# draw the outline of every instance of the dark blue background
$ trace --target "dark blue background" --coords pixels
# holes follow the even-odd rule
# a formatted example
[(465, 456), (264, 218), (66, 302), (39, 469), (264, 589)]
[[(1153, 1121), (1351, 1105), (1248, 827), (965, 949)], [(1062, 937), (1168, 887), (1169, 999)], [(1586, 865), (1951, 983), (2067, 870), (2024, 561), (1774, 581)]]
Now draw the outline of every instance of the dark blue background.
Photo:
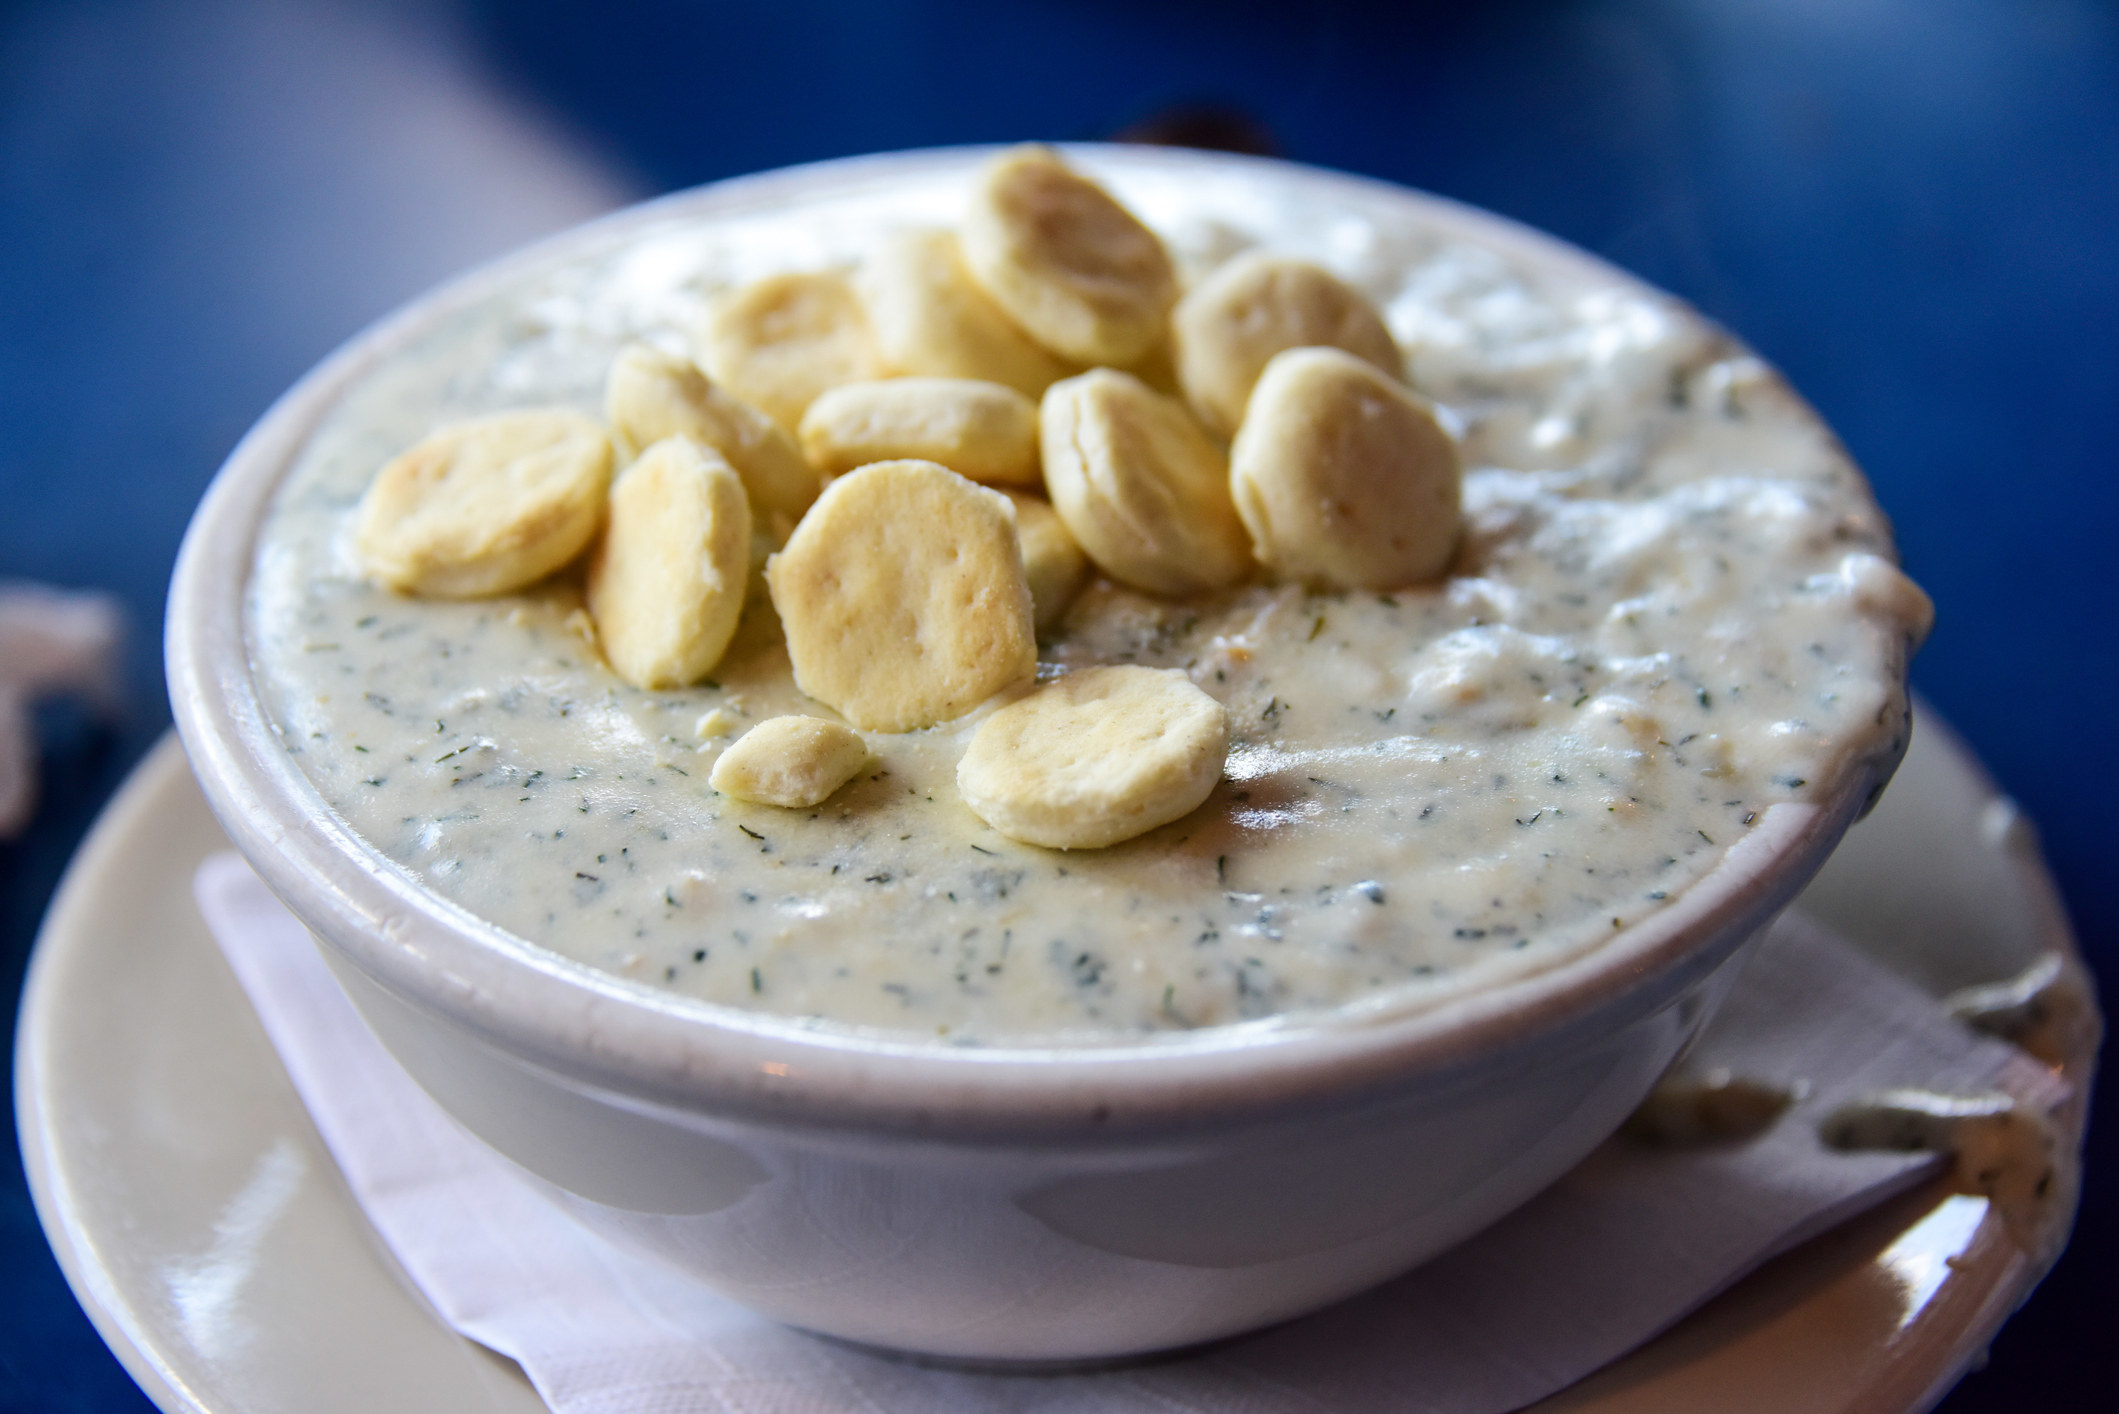
[[(16, 984), (49, 889), (99, 803), (168, 722), (155, 649), (163, 588), (186, 514), (224, 453), (277, 391), (357, 326), (461, 264), (609, 201), (788, 163), (874, 150), (997, 140), (1105, 138), (1183, 106), (1239, 115), (1291, 158), (1392, 179), (1495, 209), (1591, 248), (1694, 301), (1777, 362), (1838, 429), (1896, 518), (1908, 567), (1936, 597), (1939, 625), (1914, 678), (2039, 822), (2092, 964), (2119, 975), (2119, 915), (2102, 868), (2114, 847), (2112, 727), (2119, 698), (2119, 465), (2119, 15), (2086, 0), (1504, 0), (1482, 5), (1089, 0), (994, 5), (795, 0), (774, 4), (292, 0), (78, 0), (0, 6), (0, 575), (115, 590), (133, 613), (129, 715), (113, 726), (47, 710), (47, 805), (29, 837), (0, 847), (0, 976)], [(2093, 1129), (2088, 1193), (2073, 1249), (1946, 1410), (2110, 1408), (2111, 1270), (2119, 1258), (2109, 1114)], [(0, 1175), (0, 1410), (143, 1408), (72, 1302), (42, 1243), (18, 1171)]]

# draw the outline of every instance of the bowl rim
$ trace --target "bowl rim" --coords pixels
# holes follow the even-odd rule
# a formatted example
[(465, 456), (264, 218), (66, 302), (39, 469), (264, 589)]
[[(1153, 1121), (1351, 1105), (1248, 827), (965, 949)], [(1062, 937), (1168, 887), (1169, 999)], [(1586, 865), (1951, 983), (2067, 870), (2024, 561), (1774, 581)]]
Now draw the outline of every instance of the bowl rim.
[[(1889, 768), (1854, 763), (1825, 799), (1770, 805), (1743, 839), (1663, 908), (1599, 941), (1503, 979), (1277, 1021), (1204, 1028), (1179, 1039), (1087, 1046), (963, 1047), (836, 1028), (677, 997), (558, 956), (427, 891), (338, 817), (280, 744), (253, 677), (244, 608), (261, 519), (308, 437), (354, 384), (440, 320), (548, 264), (663, 223), (762, 209), (797, 198), (978, 163), (998, 148), (967, 146), (847, 158), (732, 179), (645, 202), (561, 232), (435, 287), (353, 337), (282, 395), (236, 447), (207, 490), (183, 540), (170, 590), (165, 638), (168, 684), (178, 730), (210, 806), (260, 877), (323, 942), (391, 993), (564, 1082), (672, 1111), (831, 1129), (1020, 1140), (1210, 1124), (1341, 1103), (1409, 1083), (1449, 1088), (1606, 1032), (1668, 1004), (1763, 928), (1820, 867)], [(1372, 179), (1270, 159), (1167, 149), (1063, 144), (1068, 155), (1102, 171), (1211, 169), (1393, 206), (1544, 270), (1651, 295), (1708, 322), (1670, 295), (1554, 237), (1465, 205)]]

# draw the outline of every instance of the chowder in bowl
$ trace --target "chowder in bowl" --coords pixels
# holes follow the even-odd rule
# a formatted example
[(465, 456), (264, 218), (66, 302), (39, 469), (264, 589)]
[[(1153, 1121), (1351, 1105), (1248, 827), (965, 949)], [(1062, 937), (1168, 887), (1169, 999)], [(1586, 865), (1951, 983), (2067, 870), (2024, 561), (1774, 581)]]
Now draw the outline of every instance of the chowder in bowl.
[[(1080, 149), (1069, 156), (1143, 218), (1191, 285), (1253, 247), (1312, 261), (1368, 296), (1403, 354), (1403, 373), (1462, 449), (1463, 534), (1441, 580), (1376, 591), (1278, 582), (1262, 572), (1208, 591), (1160, 595), (1097, 575), (1039, 637), (1040, 678), (1123, 664), (1179, 673), (1227, 711), (1222, 776), (1196, 810), (1107, 849), (1051, 850), (1000, 834), (958, 797), (957, 762), (997, 702), (917, 731), (864, 731), (865, 768), (814, 810), (745, 803), (708, 784), (728, 739), (777, 714), (814, 713), (762, 594), (707, 680), (677, 688), (635, 688), (604, 665), (572, 572), (498, 599), (410, 599), (365, 573), (351, 527), (376, 468), (444, 422), (536, 404), (597, 412), (611, 361), (637, 340), (679, 353), (717, 301), (765, 276), (862, 268), (879, 244), (954, 226), (984, 154), (941, 151), (831, 164), (704, 188), (600, 221), (441, 289), (353, 342), (287, 395), (234, 454), (193, 522), (173, 588), (168, 659), (179, 725), (208, 798), (256, 869), (307, 925), (379, 1036), (448, 1110), (598, 1230), (666, 1257), (768, 1314), (841, 1337), (940, 1355), (1003, 1360), (1102, 1358), (1209, 1339), (1300, 1313), (1401, 1271), (1516, 1207), (1606, 1137), (1705, 1021), (1746, 945), (1805, 882), (1894, 765), (1906, 738), (1905, 661), (1926, 621), (1864, 482), (1830, 434), (1768, 368), (1691, 312), (1587, 256), (1493, 218), (1401, 190), (1283, 164), (1189, 153)], [(1169, 386), (1152, 351), (1133, 372)]]

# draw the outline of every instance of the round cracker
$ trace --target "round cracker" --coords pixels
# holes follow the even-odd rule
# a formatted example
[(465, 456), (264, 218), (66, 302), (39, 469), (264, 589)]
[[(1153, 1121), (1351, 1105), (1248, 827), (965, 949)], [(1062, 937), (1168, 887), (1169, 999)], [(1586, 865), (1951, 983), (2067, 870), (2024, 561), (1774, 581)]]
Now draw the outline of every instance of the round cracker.
[(1067, 167), (1051, 149), (1031, 146), (1004, 153), (987, 166), (973, 194), (962, 229), (963, 252), (972, 274), (1015, 323), (1053, 352), (1082, 364), (1129, 365), (1147, 356), (1164, 337), (1168, 314), (1178, 295), (1175, 270), (1159, 238), (1099, 185)]
[(1172, 314), (1173, 358), (1185, 396), (1208, 429), (1227, 439), (1238, 429), (1259, 376), (1273, 356), (1290, 348), (1328, 346), (1344, 349), (1394, 378), (1403, 378), (1403, 356), (1378, 311), (1358, 290), (1316, 264), (1265, 252), (1250, 252), (1229, 261), (1183, 297)]
[(1040, 410), (1044, 473), (1052, 504), (1087, 555), (1111, 577), (1158, 595), (1186, 595), (1226, 587), (1251, 573), (1250, 540), (1230, 498), (1227, 457), (1180, 402), (1154, 392), (1133, 375), (1099, 368), (1049, 388)]
[(1011, 491), (1007, 493), (1016, 508), (1018, 541), (1021, 547), (1026, 577), (1032, 593), (1036, 628), (1047, 632), (1057, 626), (1088, 578), (1089, 561), (1051, 504), (1035, 497)]
[(1016, 840), (1058, 849), (1099, 848), (1118, 843), (1187, 815), (1205, 801), (1222, 774), (1228, 743), (1227, 710), (1178, 671), (1132, 666), (1086, 668), (1057, 679), (987, 717), (974, 735), (957, 771), (959, 789), (970, 808), (995, 829)]
[(845, 725), (802, 714), (770, 718), (745, 734), (718, 757), (710, 777), (712, 788), (735, 799), (787, 808), (805, 808), (821, 804), (859, 772), (870, 757), (866, 741)]
[(865, 730), (908, 731), (954, 718), (1036, 671), (1032, 601), (1008, 499), (932, 462), (900, 460), (866, 466), (832, 482), (766, 570), (771, 599), (783, 623), (797, 686)]
[(664, 353), (642, 343), (623, 349), (606, 376), (605, 411), (620, 455), (629, 458), (667, 437), (684, 435), (719, 452), (741, 477), (751, 504), (761, 519), (778, 514), (791, 526), (814, 501), (821, 488), (821, 478), (805, 460), (793, 437), (763, 412), (713, 384), (692, 360)]
[(1276, 354), (1260, 377), (1231, 453), (1231, 487), (1258, 560), (1279, 577), (1339, 588), (1385, 590), (1435, 579), (1447, 570), (1459, 538), (1461, 463), (1457, 442), (1425, 401), (1363, 360), (1336, 348), (1303, 348)]
[(651, 690), (686, 686), (707, 675), (720, 661), (736, 629), (746, 594), (753, 522), (744, 485), (721, 453), (680, 435), (654, 444), (617, 478), (611, 490), (608, 520), (589, 562), (585, 597), (606, 662), (628, 683)]
[(883, 358), (898, 374), (974, 378), (995, 381), (1033, 398), (1074, 370), (1018, 327), (972, 277), (964, 263), (957, 235), (947, 230), (917, 230), (894, 233), (870, 252), (855, 281)]
[(503, 594), (533, 583), (572, 561), (587, 547), (600, 524), (613, 456), (609, 439), (597, 423), (574, 410), (554, 408), (505, 412), (444, 426), (389, 462), (367, 488), (356, 516), (355, 546), (367, 571), (394, 589), (431, 597), (470, 598)]
[(772, 275), (743, 286), (715, 304), (700, 335), (700, 361), (710, 376), (765, 413), (792, 434), (810, 403), (828, 387), (886, 376), (889, 371), (877, 347), (861, 303), (846, 278), (832, 272), (797, 272)]
[(874, 462), (903, 459), (931, 460), (981, 484), (1034, 488), (1040, 485), (1037, 403), (1003, 384), (977, 379), (906, 377), (842, 385), (822, 393), (803, 416), (800, 432), (803, 452), (818, 471), (832, 477)]

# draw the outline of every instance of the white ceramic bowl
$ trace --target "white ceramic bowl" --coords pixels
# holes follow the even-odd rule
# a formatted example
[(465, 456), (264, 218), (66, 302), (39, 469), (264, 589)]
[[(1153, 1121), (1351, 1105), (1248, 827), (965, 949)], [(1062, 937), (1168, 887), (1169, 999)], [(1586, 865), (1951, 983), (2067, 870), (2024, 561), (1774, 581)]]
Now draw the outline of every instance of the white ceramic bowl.
[[(721, 184), (639, 208), (560, 237), (429, 295), (350, 343), (288, 393), (236, 450), (202, 502), (181, 553), (170, 600), (167, 671), (177, 722), (208, 801), (255, 869), (315, 934), (335, 972), (386, 1045), (452, 1114), (601, 1232), (669, 1259), (765, 1314), (841, 1338), (935, 1355), (1004, 1362), (1116, 1357), (1216, 1338), (1310, 1311), (1407, 1269), (1500, 1217), (1564, 1172), (1613, 1130), (1710, 1016), (1749, 943), (1819, 867), (1880, 780), (1864, 774), (1821, 803), (1774, 805), (1725, 859), (1658, 914), (1547, 970), (1437, 1001), (1275, 1030), (1204, 1031), (1178, 1043), (1075, 1050), (963, 1050), (866, 1040), (685, 1000), (577, 965), (515, 939), (425, 890), (337, 819), (277, 742), (252, 675), (242, 607), (260, 516), (307, 436), (349, 388), (440, 319), (518, 278), (655, 222), (767, 209), (826, 190), (972, 166), (981, 153), (943, 152), (854, 160)], [(1102, 153), (1101, 162), (1254, 186), (1274, 199), (1330, 202), (1439, 225), (1531, 261), (1634, 283), (1566, 246), (1478, 213), (1390, 187), (1281, 164), (1146, 149)]]

